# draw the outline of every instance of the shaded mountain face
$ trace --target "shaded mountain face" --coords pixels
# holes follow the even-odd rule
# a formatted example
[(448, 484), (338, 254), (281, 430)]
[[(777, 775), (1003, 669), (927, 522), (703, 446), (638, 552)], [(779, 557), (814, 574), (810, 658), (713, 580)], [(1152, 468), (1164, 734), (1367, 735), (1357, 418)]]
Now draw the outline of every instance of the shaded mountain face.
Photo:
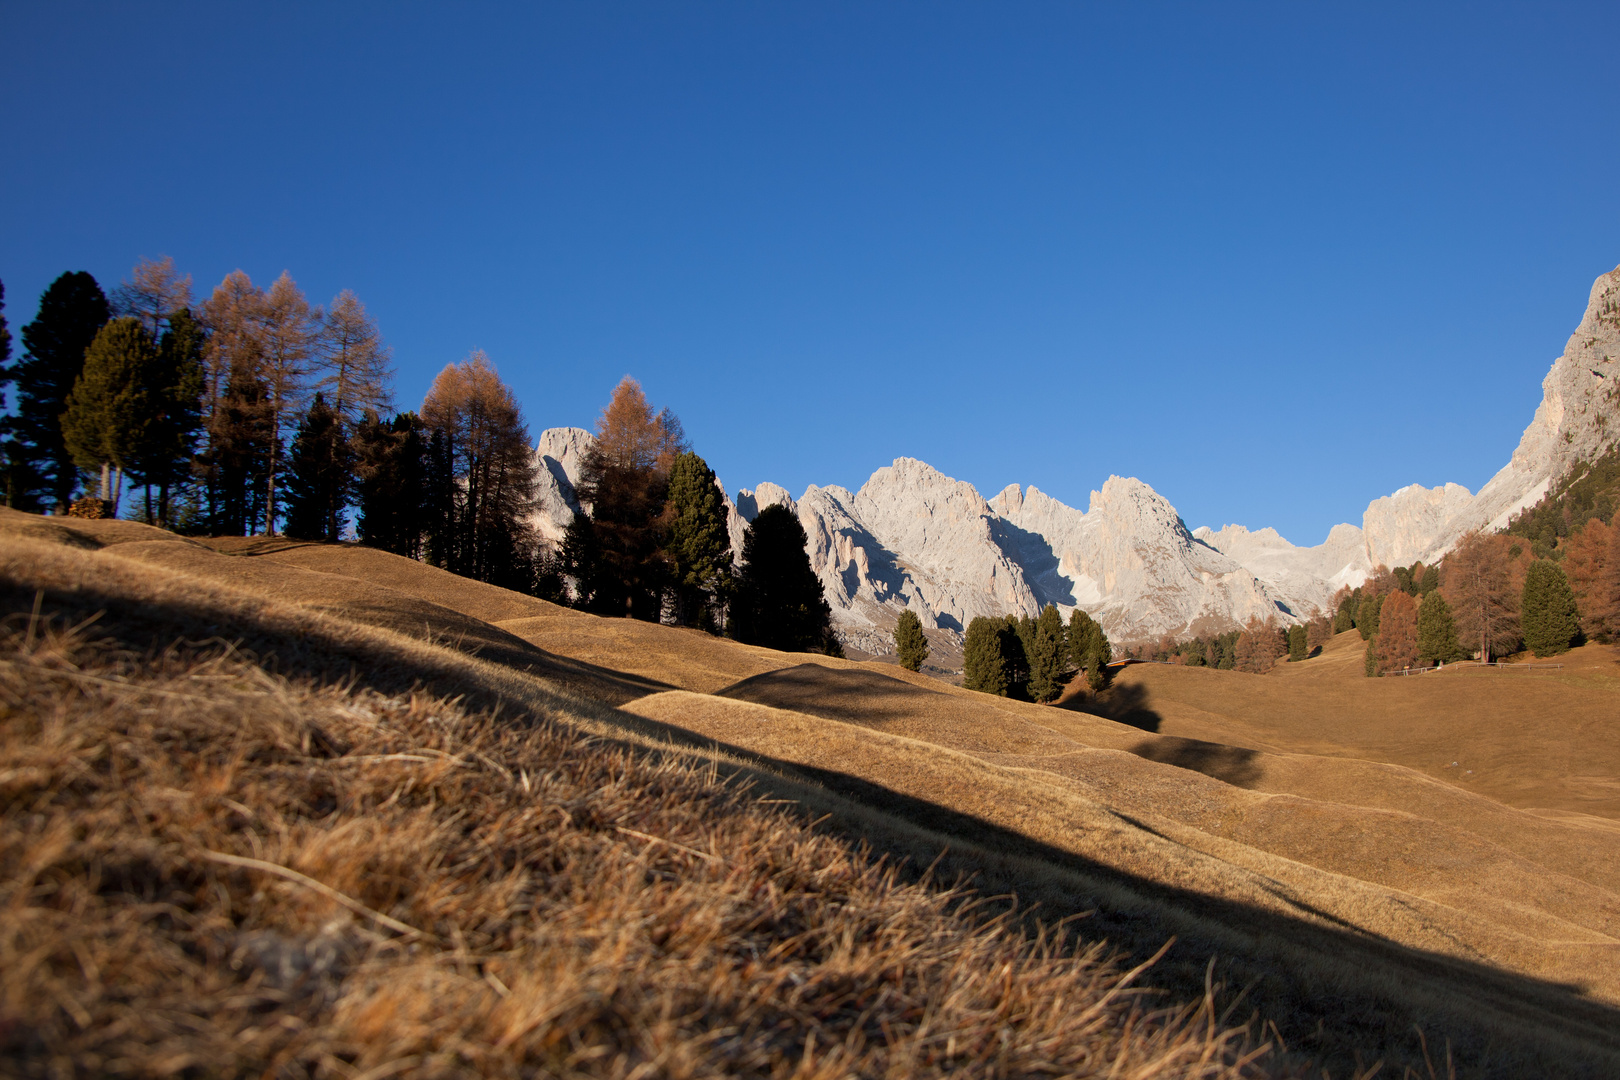
[[(726, 499), (733, 550), (740, 553), (745, 525), (768, 505), (790, 505), (805, 527), (812, 566), (822, 582), (837, 628), (847, 644), (873, 653), (891, 652), (894, 620), (909, 607), (926, 628), (959, 634), (976, 615), (1035, 614), (1050, 602), (1065, 616), (1082, 607), (1117, 641), (1213, 633), (1238, 628), (1253, 617), (1294, 623), (1328, 609), (1338, 588), (1359, 585), (1376, 567), (1435, 562), (1472, 529), (1497, 529), (1538, 500), (1573, 463), (1595, 459), (1620, 433), (1620, 267), (1595, 281), (1584, 318), (1543, 382), (1544, 397), (1510, 462), (1475, 496), (1461, 485), (1409, 486), (1368, 504), (1360, 527), (1340, 523), (1319, 546), (1299, 548), (1272, 530), (1233, 525), (1189, 531), (1172, 505), (1140, 479), (1110, 476), (1083, 511), (1014, 483), (987, 501), (973, 486), (908, 457), (876, 471), (858, 491), (812, 485), (796, 500), (781, 486), (766, 482)], [(558, 540), (578, 505), (573, 486), (592, 436), (581, 428), (545, 431), (535, 451), (542, 500), (534, 522), (546, 538)]]

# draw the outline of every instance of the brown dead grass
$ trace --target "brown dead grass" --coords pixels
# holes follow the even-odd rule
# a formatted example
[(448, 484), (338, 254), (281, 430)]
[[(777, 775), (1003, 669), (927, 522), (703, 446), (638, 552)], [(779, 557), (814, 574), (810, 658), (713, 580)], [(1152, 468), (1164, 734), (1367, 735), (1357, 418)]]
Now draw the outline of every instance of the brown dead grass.
[(594, 740), (552, 720), (500, 721), (421, 694), (392, 697), (270, 676), (243, 654), (219, 646), (137, 655), (14, 617), (0, 635), (0, 887), (5, 1071), (21, 1075), (627, 1076), (1067, 1075), (1225, 1077), (1245, 1074), (1245, 1033), (1222, 1024), (1211, 995), (1188, 1006), (1161, 1006), (1093, 946), (1040, 935), (976, 910), (968, 892), (905, 881), (852, 843), (809, 830), (798, 816), (690, 762)]
[(1590, 644), (1554, 660), (1562, 669), (1471, 670), (1369, 680), (1361, 675), (1360, 660), (1365, 644), (1354, 630), (1337, 636), (1320, 657), (1297, 664), (1280, 664), (1269, 677), (1162, 665), (1136, 665), (1121, 672), (1116, 686), (1137, 692), (1160, 719), (1159, 733), (1266, 750), (1368, 760), (1403, 766), (1461, 790), (1474, 792), (1514, 807), (1544, 809), (1620, 819), (1620, 648)]

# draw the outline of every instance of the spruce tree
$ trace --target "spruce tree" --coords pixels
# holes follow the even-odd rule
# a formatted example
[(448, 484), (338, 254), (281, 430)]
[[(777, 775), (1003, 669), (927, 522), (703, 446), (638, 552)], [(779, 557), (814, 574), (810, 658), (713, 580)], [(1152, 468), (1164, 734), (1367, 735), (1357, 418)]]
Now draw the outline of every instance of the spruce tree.
[(1424, 568), (1419, 588), (1419, 595), (1426, 596), (1437, 591), (1440, 586), (1439, 570), (1437, 566), (1428, 566)]
[[(157, 351), (156, 381), (151, 397), (154, 411), (130, 468), (135, 479), (146, 488), (147, 519), (166, 527), (170, 524), (172, 493), (188, 483), (202, 425), (202, 398), (205, 384), (202, 358), (207, 339), (203, 326), (183, 307), (169, 314)], [(157, 487), (159, 495), (155, 514), (150, 503), (151, 489)]]
[(1454, 619), (1449, 605), (1439, 590), (1436, 588), (1424, 595), (1419, 606), (1417, 622), (1417, 645), (1418, 659), (1425, 664), (1446, 664), (1462, 658), (1464, 654), (1458, 640)]
[(125, 470), (133, 461), (140, 446), (147, 440), (154, 413), (154, 388), (157, 354), (155, 343), (136, 317), (115, 319), (103, 326), (86, 352), (83, 365), (60, 418), (63, 441), (77, 466), (100, 473), (99, 498), (112, 503), (115, 515)]
[(1308, 657), (1307, 628), (1303, 625), (1294, 625), (1288, 629), (1288, 654), (1290, 663), (1302, 661)]
[(1372, 640), (1379, 630), (1379, 613), (1384, 600), (1384, 595), (1362, 595), (1356, 615), (1355, 627), (1360, 633), (1364, 640)]
[(361, 543), (410, 558), (422, 558), (427, 451), (420, 419), (415, 413), (401, 413), (385, 424), (374, 411), (366, 410), (353, 438), (358, 478), (359, 511), (357, 529)]
[(334, 543), (340, 539), (344, 516), (351, 502), (354, 488), (354, 461), (350, 441), (344, 436), (342, 418), (326, 402), (323, 393), (318, 392), (299, 425), (291, 450), (287, 477), (288, 513), (285, 531), (289, 537)]
[(795, 511), (779, 504), (762, 510), (749, 527), (744, 540), (743, 555), (730, 629), (741, 642), (787, 651), (828, 651), (838, 648), (830, 624), (830, 611), (821, 583), (811, 567), (807, 549), (807, 537)]
[(1355, 628), (1355, 617), (1359, 603), (1359, 597), (1354, 590), (1343, 596), (1339, 602), (1335, 612), (1332, 628), (1333, 633), (1337, 634)]
[(598, 565), (595, 530), (588, 516), (576, 511), (567, 527), (559, 555), (559, 572), (568, 584), (571, 606), (583, 610), (591, 610), (597, 589)]
[(964, 640), (964, 657), (963, 688), (997, 696), (1008, 696), (1011, 685), (1000, 638), (1006, 629), (1002, 619), (980, 616), (970, 621)]
[(1111, 645), (1100, 625), (1090, 618), (1082, 609), (1076, 608), (1072, 615), (1066, 637), (1070, 660), (1075, 667), (1086, 672), (1088, 686), (1094, 691), (1102, 689), (1107, 683), (1107, 664), (1111, 662), (1113, 657)]
[(1543, 559), (1532, 563), (1527, 572), (1521, 599), (1521, 629), (1525, 643), (1539, 658), (1568, 651), (1579, 632), (1579, 620), (1575, 598), (1565, 573), (1556, 563)]
[(907, 670), (917, 672), (930, 653), (930, 648), (919, 617), (908, 608), (900, 613), (894, 632), (894, 642), (900, 665)]
[(1034, 627), (1033, 646), (1029, 653), (1030, 672), (1029, 683), (1030, 696), (1037, 702), (1046, 702), (1056, 699), (1063, 691), (1065, 662), (1064, 649), (1064, 629), (1061, 617), (1055, 605), (1049, 603), (1043, 609)]
[(1375, 640), (1369, 640), (1364, 652), (1364, 677), (1379, 677), (1378, 663)]
[(689, 450), (676, 457), (669, 471), (666, 517), (668, 524), (665, 550), (675, 594), (676, 622), (712, 630), (730, 586), (732, 558), (725, 502), (715, 474), (701, 457)]
[(16, 466), (16, 494), (13, 507), (66, 506), (78, 481), (78, 471), (62, 433), (61, 416), (67, 407), (67, 400), (83, 368), (86, 352), (111, 314), (108, 300), (91, 274), (71, 271), (60, 276), (42, 295), (37, 316), (19, 332), (26, 353), (11, 371), (15, 390), (11, 423), (9, 456)]

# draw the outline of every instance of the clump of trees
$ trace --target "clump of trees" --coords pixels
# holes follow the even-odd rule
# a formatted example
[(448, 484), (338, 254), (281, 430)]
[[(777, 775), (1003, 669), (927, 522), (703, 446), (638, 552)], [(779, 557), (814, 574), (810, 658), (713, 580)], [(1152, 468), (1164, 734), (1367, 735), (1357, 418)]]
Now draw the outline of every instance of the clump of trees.
[(1112, 660), (1112, 648), (1103, 629), (1082, 610), (1076, 607), (1066, 627), (1056, 606), (1048, 603), (1037, 616), (979, 616), (970, 621), (964, 641), (963, 687), (990, 694), (1044, 703), (1056, 700), (1074, 677), (1083, 671), (1092, 690), (1099, 690), (1107, 684), (1107, 666)]

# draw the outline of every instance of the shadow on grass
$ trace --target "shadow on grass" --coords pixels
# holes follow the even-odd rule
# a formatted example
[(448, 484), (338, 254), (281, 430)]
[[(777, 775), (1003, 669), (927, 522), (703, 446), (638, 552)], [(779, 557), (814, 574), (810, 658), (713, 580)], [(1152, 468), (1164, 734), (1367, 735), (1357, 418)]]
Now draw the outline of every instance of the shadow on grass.
[[(1584, 995), (1580, 987), (1521, 976), (1485, 965), (1404, 946), (1355, 929), (1275, 886), (1273, 893), (1291, 914), (1180, 888), (1047, 844), (986, 820), (832, 769), (813, 767), (718, 743), (676, 727), (620, 714), (623, 731), (665, 740), (662, 750), (626, 739), (625, 748), (644, 755), (724, 753), (718, 775), (796, 801), (808, 826), (856, 839), (911, 878), (944, 882), (967, 877), (986, 895), (1008, 897), (1047, 921), (1082, 915), (1070, 928), (1091, 940), (1106, 939), (1138, 961), (1176, 934), (1178, 941), (1149, 978), (1179, 1001), (1202, 996), (1208, 971), (1231, 988), (1247, 987), (1246, 1009), (1252, 1004), (1294, 1050), (1348, 1076), (1380, 1056), (1396, 1071), (1405, 1063), (1424, 1075), (1420, 1030), (1431, 1047), (1451, 1046), (1462, 1076), (1620, 1076), (1620, 1011)], [(525, 722), (494, 677), (413, 656), (408, 664), (384, 642), (345, 637), (329, 624), (281, 625), (245, 607), (139, 601), (89, 587), (44, 598), (43, 613), (76, 622), (103, 611), (97, 630), (125, 648), (141, 651), (163, 649), (180, 638), (236, 642), (284, 674), (347, 682), (394, 695), (420, 688)], [(557, 671), (626, 688), (643, 681), (529, 648), (527, 667), (548, 679)], [(35, 603), (34, 586), (0, 579), (0, 615), (26, 616)]]
[(1058, 703), (1056, 707), (1098, 716), (1151, 733), (1158, 733), (1164, 718), (1148, 705), (1148, 689), (1140, 683), (1113, 683), (1099, 693), (1083, 693)]
[(943, 706), (956, 704), (959, 699), (878, 672), (832, 668), (812, 662), (751, 676), (716, 692), (715, 696), (751, 702), (869, 726), (881, 725), (885, 721), (915, 718), (919, 702), (937, 701)]
[(1254, 763), (1259, 753), (1251, 749), (1178, 737), (1163, 736), (1156, 740), (1145, 741), (1129, 748), (1129, 752), (1141, 758), (1198, 772), (1238, 787), (1251, 788), (1261, 779), (1261, 769)]

